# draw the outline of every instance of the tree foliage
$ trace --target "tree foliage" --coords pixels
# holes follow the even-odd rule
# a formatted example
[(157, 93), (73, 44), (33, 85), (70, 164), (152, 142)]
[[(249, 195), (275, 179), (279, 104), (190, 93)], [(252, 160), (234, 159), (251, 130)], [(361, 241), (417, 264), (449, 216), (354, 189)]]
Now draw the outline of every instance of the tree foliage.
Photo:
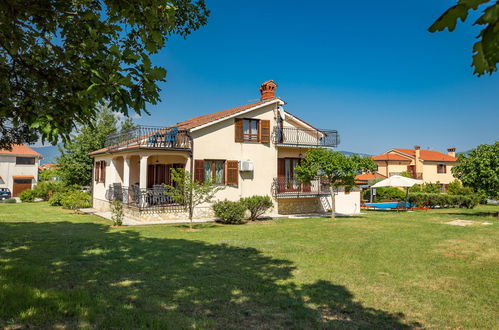
[(452, 170), (453, 175), (461, 181), (464, 186), (471, 187), (477, 192), (491, 198), (499, 198), (499, 140), (495, 144), (489, 145), (483, 144), (472, 150), (467, 154), (459, 154), (458, 157), (459, 165), (453, 167)]
[(319, 177), (326, 177), (329, 182), (332, 201), (332, 217), (335, 217), (335, 211), (334, 192), (336, 188), (343, 186), (349, 189), (355, 185), (355, 177), (361, 173), (366, 172), (374, 173), (377, 167), (375, 163), (371, 158), (354, 155), (346, 156), (341, 153), (322, 148), (308, 150), (301, 164), (302, 165), (296, 167), (296, 172), (298, 179), (302, 182), (307, 183)]
[[(96, 150), (104, 147), (106, 139), (109, 135), (120, 129), (120, 124), (115, 115), (110, 109), (104, 106), (100, 106), (97, 112), (97, 118), (86, 125), (79, 127), (76, 134), (72, 135), (70, 140), (64, 145), (59, 147), (60, 155), (57, 160), (58, 166), (58, 174), (66, 184), (74, 185), (73, 184), (85, 186), (91, 184), (92, 178), (93, 161), (89, 153)], [(130, 122), (126, 120), (122, 126), (129, 128)]]
[(194, 181), (191, 174), (183, 169), (171, 169), (171, 177), (175, 185), (165, 185), (168, 190), (167, 195), (171, 196), (177, 203), (184, 205), (189, 209), (190, 228), (192, 229), (192, 225), (193, 211), (195, 207), (204, 203), (212, 202), (214, 197), (217, 192), (225, 188), (226, 187), (215, 185), (209, 181), (201, 182)]
[(30, 1), (6, 0), (0, 2), (0, 122), (0, 148), (9, 147), (12, 143), (33, 142), (37, 132), (46, 141), (56, 144), (61, 137), (65, 141), (76, 126), (96, 121), (96, 105), (101, 102), (107, 102), (112, 111), (120, 112), (127, 116), (132, 112), (141, 113), (146, 111), (146, 103), (157, 104), (159, 96), (158, 82), (164, 81), (166, 70), (152, 64), (150, 57), (164, 47), (168, 38), (173, 35), (186, 36), (207, 22), (208, 11), (203, 0), (144, 0), (130, 1), (108, 0), (50, 0)]
[(456, 4), (450, 8), (437, 19), (429, 28), (430, 32), (442, 31), (446, 29), (450, 31), (454, 30), (459, 19), (463, 22), (467, 19), (470, 11), (476, 10), (483, 5), (485, 7), (481, 15), (473, 24), (483, 26), (477, 38), (478, 40), (473, 47), (473, 56), (472, 65), (474, 68), (474, 74), (480, 76), (486, 73), (491, 74), (497, 70), (497, 64), (499, 61), (499, 2), (494, 0), (458, 0)]

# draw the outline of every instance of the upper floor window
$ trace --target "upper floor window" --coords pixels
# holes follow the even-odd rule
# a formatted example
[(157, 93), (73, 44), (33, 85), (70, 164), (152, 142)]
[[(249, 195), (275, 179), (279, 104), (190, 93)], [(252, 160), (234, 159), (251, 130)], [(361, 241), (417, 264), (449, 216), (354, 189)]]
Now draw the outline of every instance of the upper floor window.
[(437, 167), (437, 173), (441, 174), (445, 174), (446, 172), (446, 165), (444, 164), (438, 164)]
[(244, 119), (243, 122), (243, 140), (246, 141), (258, 141), (259, 139), (258, 129), (259, 125), (259, 120), (253, 119)]
[(235, 119), (235, 142), (253, 142), (270, 143), (270, 120), (248, 119)]
[(16, 164), (23, 165), (34, 165), (35, 163), (35, 157), (16, 157)]

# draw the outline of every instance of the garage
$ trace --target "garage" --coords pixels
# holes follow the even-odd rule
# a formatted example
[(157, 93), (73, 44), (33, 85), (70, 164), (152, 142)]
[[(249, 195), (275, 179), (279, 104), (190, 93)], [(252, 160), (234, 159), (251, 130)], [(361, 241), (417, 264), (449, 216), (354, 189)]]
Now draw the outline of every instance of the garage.
[(32, 176), (14, 176), (13, 179), (13, 188), (12, 195), (13, 197), (17, 197), (22, 191), (33, 188), (32, 187), (32, 180), (35, 178)]

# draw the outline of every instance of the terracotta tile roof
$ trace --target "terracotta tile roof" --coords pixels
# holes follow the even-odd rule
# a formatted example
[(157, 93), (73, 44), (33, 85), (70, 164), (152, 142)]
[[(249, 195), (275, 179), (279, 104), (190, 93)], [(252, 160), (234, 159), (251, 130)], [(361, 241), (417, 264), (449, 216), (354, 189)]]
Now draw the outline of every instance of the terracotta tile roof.
[(367, 181), (376, 179), (381, 178), (386, 178), (386, 176), (382, 175), (379, 173), (366, 173), (356, 176), (355, 179), (357, 181)]
[(381, 160), (386, 161), (386, 160), (405, 161), (411, 161), (408, 158), (397, 154), (391, 153), (383, 153), (385, 154), (378, 155), (371, 157), (374, 160)]
[[(451, 161), (449, 162), (457, 161), (457, 158), (441, 152), (430, 150), (420, 150), (420, 157), (422, 160), (431, 161)], [(406, 149), (396, 148), (395, 151), (398, 151), (409, 155), (413, 157), (415, 157), (415, 149)]]
[(3, 155), (19, 155), (34, 156), (41, 157), (41, 154), (40, 154), (29, 147), (25, 145), (12, 145), (12, 150), (0, 149), (0, 154)]
[(233, 108), (212, 113), (191, 118), (184, 121), (180, 122), (172, 126), (176, 126), (180, 129), (190, 130), (196, 127), (204, 125), (213, 121), (221, 119), (238, 113), (270, 102), (276, 100), (276, 98), (272, 98), (240, 106)]

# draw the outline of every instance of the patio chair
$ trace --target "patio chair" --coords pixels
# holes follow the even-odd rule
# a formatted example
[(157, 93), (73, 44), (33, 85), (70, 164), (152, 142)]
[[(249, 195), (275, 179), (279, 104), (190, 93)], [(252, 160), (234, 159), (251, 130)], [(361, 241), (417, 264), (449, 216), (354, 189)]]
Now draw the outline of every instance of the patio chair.
[(405, 202), (398, 202), (395, 208), (398, 211), (406, 211), (408, 210), (407, 205), (407, 203)]
[(178, 128), (176, 127), (174, 127), (170, 129), (166, 135), (167, 141), (167, 145), (170, 147), (174, 147), (176, 144), (178, 132)]
[(114, 183), (112, 184), (113, 190), (113, 200), (116, 200), (123, 201), (123, 192), (122, 188), (121, 183)]

